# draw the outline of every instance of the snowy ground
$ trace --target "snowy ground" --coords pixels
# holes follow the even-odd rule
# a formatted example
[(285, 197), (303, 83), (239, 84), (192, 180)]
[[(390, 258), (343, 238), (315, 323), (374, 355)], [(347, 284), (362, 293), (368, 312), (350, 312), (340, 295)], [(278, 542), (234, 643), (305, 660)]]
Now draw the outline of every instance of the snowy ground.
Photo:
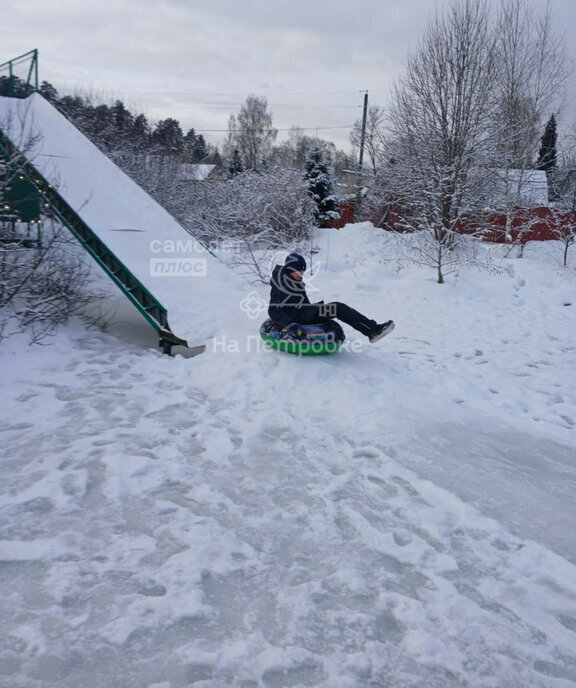
[(268, 289), (249, 285), (237, 298), (241, 325), (219, 337), (196, 359), (162, 357), (138, 328), (116, 333), (90, 331), (79, 321), (60, 331), (51, 346), (28, 349), (9, 339), (2, 353), (2, 481), (0, 486), (1, 688), (383, 688), (567, 688), (576, 684), (576, 391), (576, 274), (559, 266), (560, 250), (552, 244), (529, 246), (525, 259), (501, 261), (509, 268), (496, 276), (468, 269), (442, 286), (433, 283), (433, 272), (414, 267), (395, 272), (393, 238), (366, 226), (322, 233), (310, 297), (342, 300), (379, 319), (393, 318), (398, 325), (391, 336), (372, 347), (347, 328), (347, 350), (334, 356), (301, 358), (261, 349), (252, 337), (263, 317), (257, 310)]

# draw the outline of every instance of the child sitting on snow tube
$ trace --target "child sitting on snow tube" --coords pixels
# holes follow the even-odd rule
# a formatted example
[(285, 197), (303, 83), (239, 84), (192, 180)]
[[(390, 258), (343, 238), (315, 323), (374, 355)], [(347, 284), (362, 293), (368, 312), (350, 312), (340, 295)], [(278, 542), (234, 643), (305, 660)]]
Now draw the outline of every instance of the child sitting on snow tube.
[(303, 278), (307, 266), (304, 257), (296, 253), (292, 253), (286, 257), (284, 266), (276, 265), (272, 272), (270, 299), (268, 313), (273, 323), (281, 328), (285, 328), (293, 323), (307, 325), (334, 322), (334, 318), (341, 320), (366, 336), (372, 344), (389, 333), (395, 328), (392, 320), (379, 324), (374, 320), (368, 318), (344, 303), (338, 302), (331, 302), (326, 304), (322, 302), (312, 304), (307, 295)]

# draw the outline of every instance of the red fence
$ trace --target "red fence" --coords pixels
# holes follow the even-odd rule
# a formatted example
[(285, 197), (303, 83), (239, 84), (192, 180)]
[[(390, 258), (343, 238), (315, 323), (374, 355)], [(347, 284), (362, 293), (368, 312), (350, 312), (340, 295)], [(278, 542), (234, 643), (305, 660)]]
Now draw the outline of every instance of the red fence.
[[(513, 242), (527, 243), (529, 241), (542, 241), (558, 239), (564, 227), (574, 232), (576, 228), (576, 211), (564, 212), (548, 207), (535, 207), (533, 208), (517, 208), (513, 211), (510, 235)], [(506, 214), (499, 212), (488, 213), (480, 220), (476, 219), (467, 221), (463, 217), (460, 230), (465, 233), (480, 233), (484, 241), (502, 243), (506, 242)], [(339, 220), (334, 220), (323, 226), (338, 229), (354, 221), (355, 199), (348, 199), (341, 203), (340, 210), (341, 216)], [(406, 227), (399, 209), (393, 207), (386, 215), (380, 227), (393, 231), (399, 232), (406, 231)], [(375, 210), (371, 211), (363, 206), (363, 220), (372, 221), (376, 226), (382, 219), (383, 213), (378, 214)]]
[[(562, 232), (563, 227), (573, 232), (576, 225), (576, 212), (562, 212), (550, 207), (536, 207), (527, 209), (516, 208), (513, 214), (510, 231), (511, 241), (525, 243), (529, 241), (542, 241), (558, 239)], [(506, 213), (491, 213), (485, 217), (482, 229), (482, 235), (485, 241), (500, 243), (506, 242)]]
[(322, 223), (322, 227), (339, 229), (348, 224), (354, 223), (355, 207), (355, 199), (347, 199), (340, 202), (339, 210), (340, 214), (340, 219), (332, 220)]

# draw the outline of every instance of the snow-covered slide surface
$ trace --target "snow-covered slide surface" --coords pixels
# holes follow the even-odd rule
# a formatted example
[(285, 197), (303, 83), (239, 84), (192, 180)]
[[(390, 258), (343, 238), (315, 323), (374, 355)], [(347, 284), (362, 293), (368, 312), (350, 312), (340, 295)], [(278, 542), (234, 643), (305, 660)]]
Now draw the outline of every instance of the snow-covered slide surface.
[(31, 134), (39, 139), (27, 157), (39, 172), (54, 186), (69, 205), (125, 266), (154, 296), (167, 309), (170, 328), (180, 337), (186, 339), (191, 346), (202, 345), (219, 331), (221, 323), (229, 325), (238, 314), (238, 300), (235, 296), (240, 281), (211, 254), (164, 209), (109, 159), (61, 114), (38, 93), (24, 100), (0, 97), (0, 127), (20, 150)]

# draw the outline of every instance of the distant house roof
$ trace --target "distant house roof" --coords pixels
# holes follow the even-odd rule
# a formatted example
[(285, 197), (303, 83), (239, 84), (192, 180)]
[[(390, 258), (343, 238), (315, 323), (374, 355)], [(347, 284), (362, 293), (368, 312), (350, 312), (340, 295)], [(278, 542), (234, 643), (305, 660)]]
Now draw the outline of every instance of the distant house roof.
[(205, 181), (216, 167), (214, 164), (203, 164), (183, 163), (179, 165), (179, 177), (181, 181)]
[[(493, 186), (492, 203), (497, 209), (511, 204), (521, 207), (528, 207), (547, 206), (549, 202), (547, 176), (545, 171), (529, 169), (528, 170), (510, 169), (508, 170), (497, 170), (493, 179)], [(508, 198), (506, 198), (506, 187), (508, 183)]]

